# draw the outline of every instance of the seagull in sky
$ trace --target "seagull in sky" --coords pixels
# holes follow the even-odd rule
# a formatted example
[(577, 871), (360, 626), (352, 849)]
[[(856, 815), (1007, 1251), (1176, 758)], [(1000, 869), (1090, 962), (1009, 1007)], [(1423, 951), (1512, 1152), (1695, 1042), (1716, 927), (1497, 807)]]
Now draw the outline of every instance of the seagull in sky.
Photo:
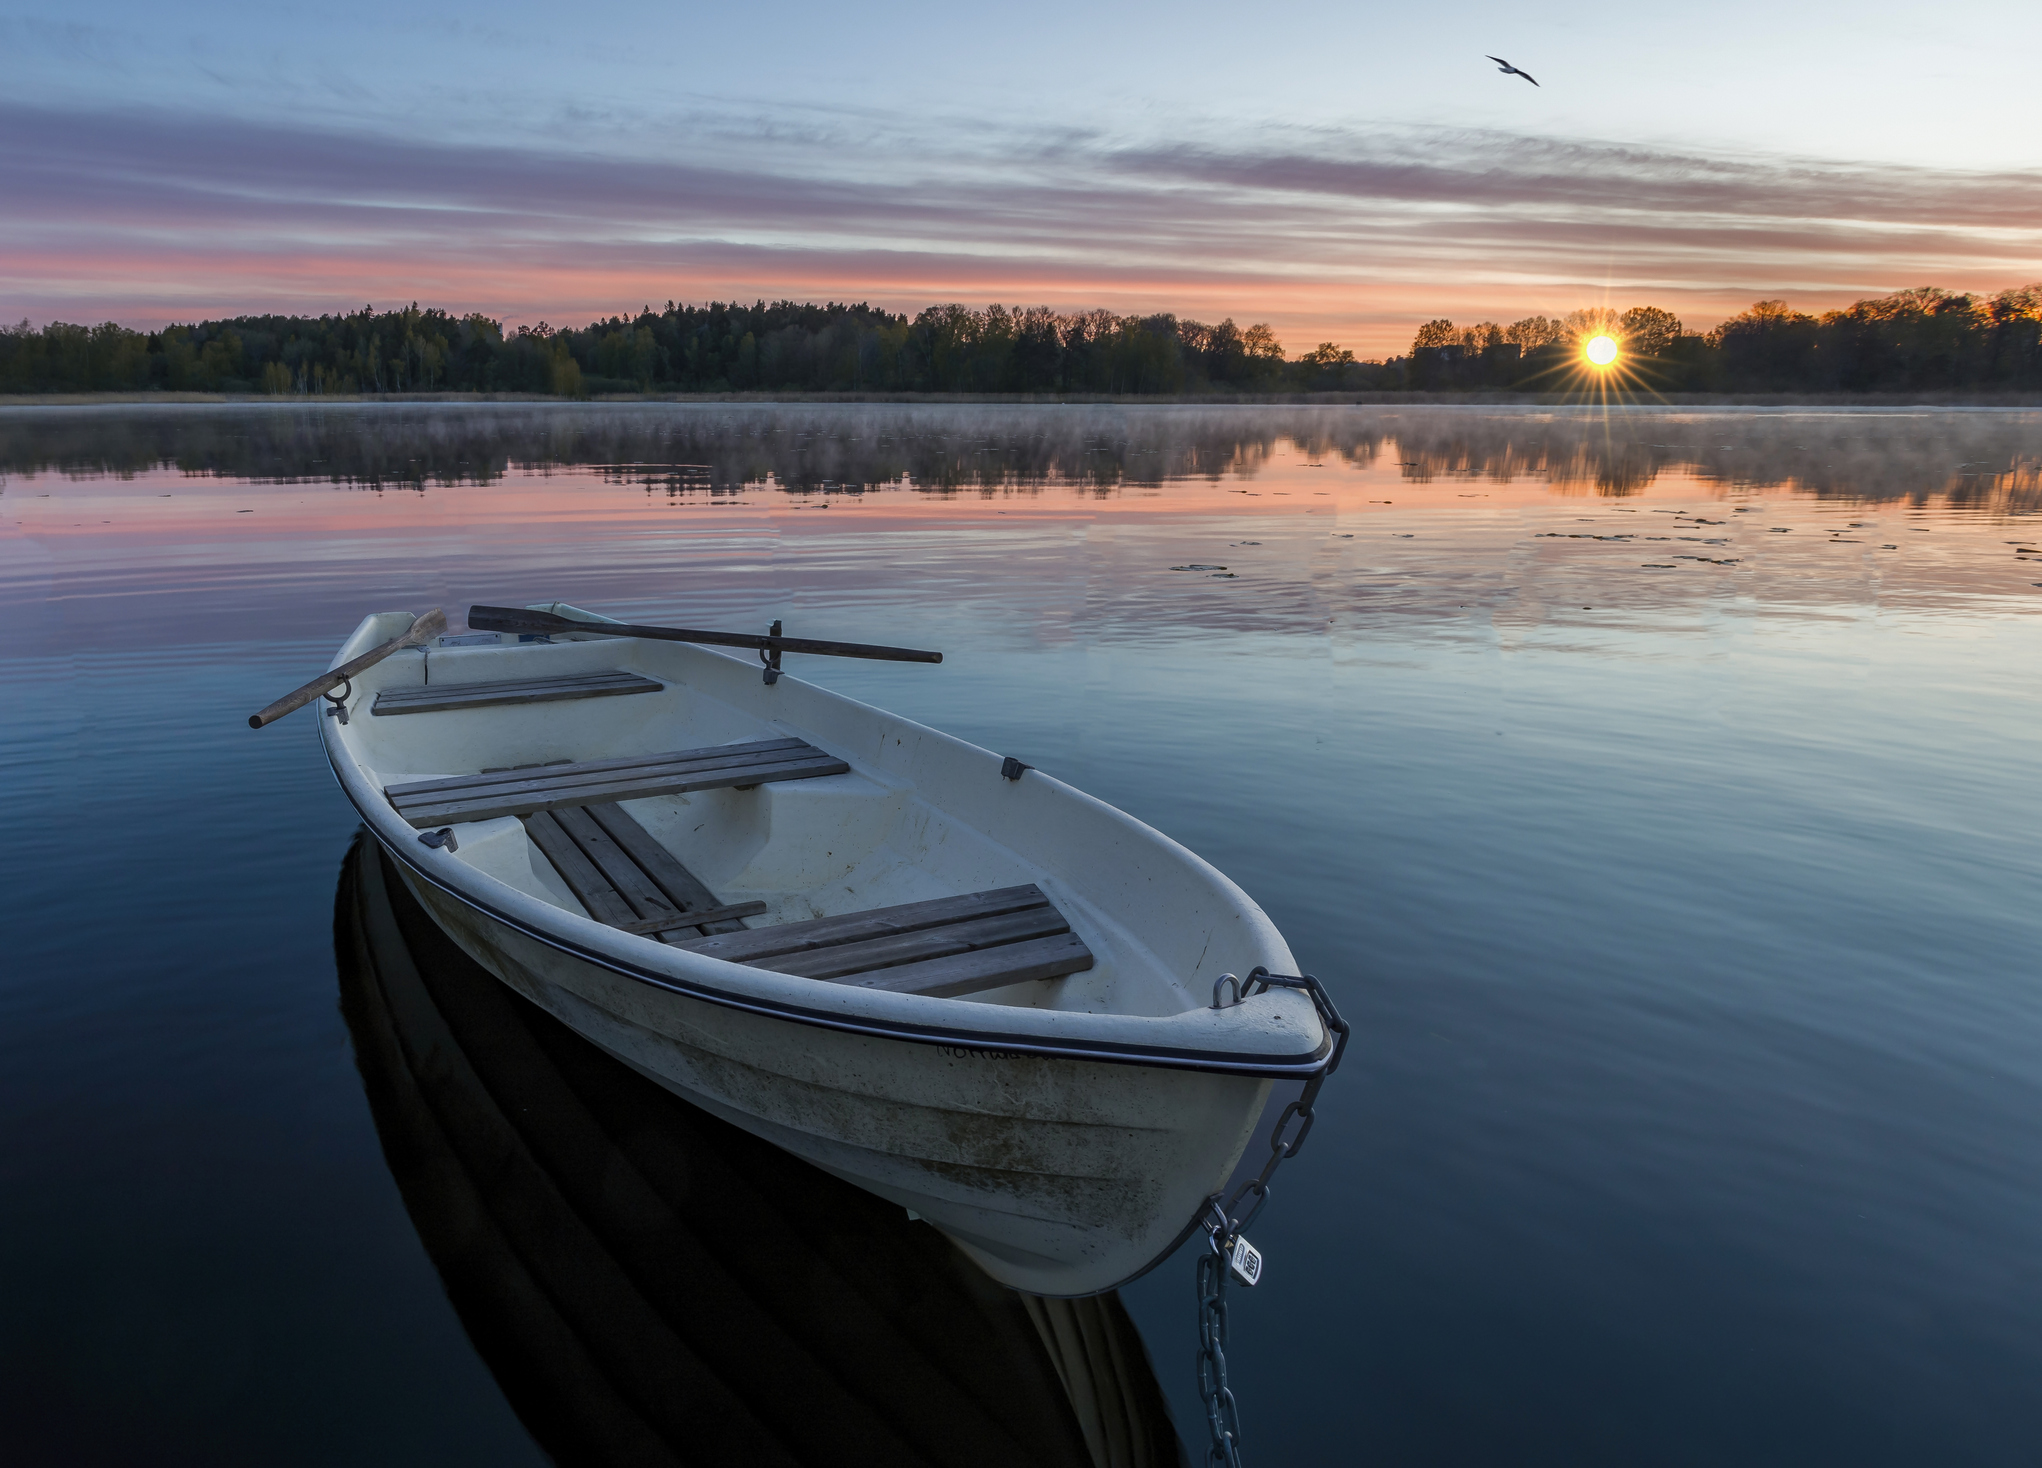
[(1498, 63), (1500, 72), (1504, 74), (1520, 76), (1535, 86), (1539, 85), (1531, 75), (1515, 67), (1501, 58), (1491, 55), (1486, 58)]

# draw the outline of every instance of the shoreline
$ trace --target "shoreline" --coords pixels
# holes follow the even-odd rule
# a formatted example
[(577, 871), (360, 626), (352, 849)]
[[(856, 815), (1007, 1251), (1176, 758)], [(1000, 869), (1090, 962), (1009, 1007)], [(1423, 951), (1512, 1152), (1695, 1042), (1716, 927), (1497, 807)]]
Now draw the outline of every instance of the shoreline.
[(0, 394), (0, 409), (99, 406), (250, 406), (297, 407), (430, 404), (468, 405), (483, 404), (721, 404), (964, 405), (1163, 407), (1184, 406), (1277, 406), (1310, 407), (1455, 406), (1615, 409), (1626, 412), (1708, 407), (1832, 408), (2042, 408), (2042, 391), (1987, 393), (1681, 393), (1612, 401), (1587, 400), (1577, 394), (1523, 393), (1492, 389), (1461, 392), (1404, 391), (1248, 394), (1119, 395), (1094, 394), (790, 393), (767, 392), (603, 394), (574, 398), (547, 394), (450, 392), (429, 393), (273, 395), (158, 391), (139, 393)]

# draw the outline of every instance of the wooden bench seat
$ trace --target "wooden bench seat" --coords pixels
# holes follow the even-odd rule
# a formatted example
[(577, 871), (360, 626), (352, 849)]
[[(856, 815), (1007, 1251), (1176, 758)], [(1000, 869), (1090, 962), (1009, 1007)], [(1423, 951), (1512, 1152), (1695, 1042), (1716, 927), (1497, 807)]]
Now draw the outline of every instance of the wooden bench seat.
[(673, 946), (772, 971), (903, 993), (950, 997), (1028, 981), (1053, 978), (1093, 968), (1094, 957), (1052, 902), (1033, 884), (1017, 886), (750, 930), (668, 940)]
[(396, 810), (415, 827), (426, 828), (633, 799), (846, 773), (849, 764), (796, 737), (645, 755), (504, 770), (391, 785), (384, 790)]
[(383, 690), (377, 694), (371, 709), (376, 717), (472, 708), (538, 703), (661, 692), (666, 685), (635, 673), (614, 670), (562, 676)]

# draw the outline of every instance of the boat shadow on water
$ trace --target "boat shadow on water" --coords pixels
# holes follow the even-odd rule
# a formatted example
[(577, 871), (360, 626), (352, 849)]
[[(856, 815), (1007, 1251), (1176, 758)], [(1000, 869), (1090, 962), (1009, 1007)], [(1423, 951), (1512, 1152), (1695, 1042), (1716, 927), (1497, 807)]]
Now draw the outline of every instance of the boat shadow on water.
[(334, 914), (340, 1001), (383, 1150), (406, 1206), (468, 1335), (537, 1442), (560, 1464), (1008, 1464), (1179, 1465), (1184, 1457), (1142, 1341), (1117, 1295), (1041, 1300), (995, 1284), (939, 1233), (895, 1207), (695, 1108), (608, 1055), (511, 990), (461, 952), (414, 902), (373, 838), (361, 832), (344, 862)]

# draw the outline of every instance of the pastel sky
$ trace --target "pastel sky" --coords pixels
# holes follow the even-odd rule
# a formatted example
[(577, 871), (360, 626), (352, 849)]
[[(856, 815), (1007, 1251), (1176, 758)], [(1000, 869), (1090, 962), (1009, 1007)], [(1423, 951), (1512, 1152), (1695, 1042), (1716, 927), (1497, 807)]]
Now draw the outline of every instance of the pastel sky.
[[(214, 0), (25, 0), (0, 23), (0, 317), (151, 324), (259, 310), (330, 311), (411, 301), (559, 325), (675, 299), (853, 298), (911, 311), (940, 300), (1267, 319), (1293, 353), (1328, 339), (1373, 357), (1404, 349), (1421, 319), (1508, 320), (1593, 304), (1665, 306), (1701, 328), (1765, 295), (1814, 309), (1917, 284), (1990, 292), (2042, 278), (2042, 96), (2030, 69), (2042, 46), (2042, 4), (1981, 0), (1685, 6), (1295, 3), (1281, 7), (1042, 0), (1028, 9), (775, 0), (723, 6), (626, 0), (312, 4)], [(1509, 57), (1541, 85), (1498, 74), (1484, 52)]]

